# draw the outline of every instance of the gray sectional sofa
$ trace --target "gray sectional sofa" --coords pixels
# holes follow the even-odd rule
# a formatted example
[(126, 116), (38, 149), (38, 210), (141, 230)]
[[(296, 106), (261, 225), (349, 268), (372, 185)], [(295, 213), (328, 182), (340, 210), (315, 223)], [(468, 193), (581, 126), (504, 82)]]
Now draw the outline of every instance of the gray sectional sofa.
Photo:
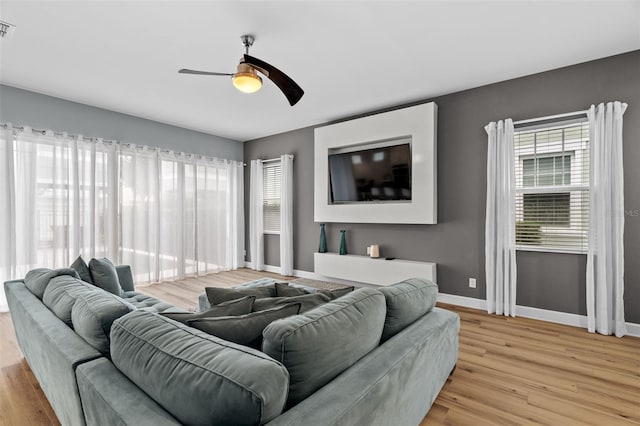
[(181, 310), (135, 291), (129, 267), (117, 267), (122, 293), (116, 296), (84, 283), (71, 273), (51, 273), (37, 282), (21, 280), (5, 282), (5, 288), (18, 341), (24, 355), (62, 424), (68, 425), (152, 425), (202, 424), (237, 425), (417, 425), (427, 413), (457, 361), (459, 321), (457, 314), (435, 307), (427, 310), (424, 304), (435, 304), (435, 296), (409, 280), (396, 286), (382, 289), (360, 289), (304, 313), (275, 321), (264, 330), (262, 351), (226, 341), (168, 318), (158, 313)]

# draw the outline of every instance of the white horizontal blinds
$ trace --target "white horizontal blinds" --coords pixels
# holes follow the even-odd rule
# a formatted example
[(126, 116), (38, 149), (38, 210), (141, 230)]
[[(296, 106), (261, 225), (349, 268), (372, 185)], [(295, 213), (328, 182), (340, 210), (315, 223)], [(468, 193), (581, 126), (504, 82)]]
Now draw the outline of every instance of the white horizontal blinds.
[(516, 189), (516, 244), (519, 249), (554, 251), (586, 252), (588, 245), (589, 181), (589, 128), (587, 118), (570, 120), (516, 130), (514, 137)]
[(272, 162), (263, 163), (263, 203), (264, 233), (280, 233), (280, 205), (281, 183), (281, 176), (282, 170), (280, 160)]

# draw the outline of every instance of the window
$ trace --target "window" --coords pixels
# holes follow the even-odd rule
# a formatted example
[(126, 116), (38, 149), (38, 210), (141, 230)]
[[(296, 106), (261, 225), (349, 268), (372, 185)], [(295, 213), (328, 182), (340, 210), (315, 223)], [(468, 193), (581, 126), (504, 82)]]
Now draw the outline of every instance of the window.
[(589, 127), (586, 117), (561, 122), (517, 128), (514, 136), (516, 191), (516, 249), (527, 250), (570, 252), (586, 252), (588, 241), (589, 187)]
[(280, 205), (281, 183), (281, 164), (279, 160), (263, 164), (263, 219), (264, 233), (271, 234), (280, 234)]

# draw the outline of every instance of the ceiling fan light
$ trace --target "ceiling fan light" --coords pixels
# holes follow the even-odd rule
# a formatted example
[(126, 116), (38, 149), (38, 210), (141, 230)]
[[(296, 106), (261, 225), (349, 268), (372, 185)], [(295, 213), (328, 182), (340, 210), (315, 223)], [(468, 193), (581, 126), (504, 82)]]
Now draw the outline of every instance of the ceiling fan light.
[(262, 86), (262, 79), (257, 74), (255, 70), (250, 66), (246, 64), (241, 63), (238, 67), (238, 71), (233, 77), (233, 85), (240, 91), (246, 93), (254, 93), (258, 91)]

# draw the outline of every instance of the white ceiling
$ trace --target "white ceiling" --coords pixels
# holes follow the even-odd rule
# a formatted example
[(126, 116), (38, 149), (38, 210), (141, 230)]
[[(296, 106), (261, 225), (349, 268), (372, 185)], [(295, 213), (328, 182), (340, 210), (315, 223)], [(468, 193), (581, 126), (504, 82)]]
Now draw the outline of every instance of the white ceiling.
[[(206, 2), (164, 1), (120, 2), (0, 1), (0, 18), (18, 26), (11, 40), (0, 41), (0, 82), (58, 97), (243, 141), (392, 106), (633, 50), (640, 49), (640, 1), (600, 1), (506, 2), (468, 1), (356, 2), (260, 1)], [(280, 68), (300, 84), (307, 93), (294, 108), (270, 81), (259, 92), (250, 96), (236, 91), (227, 78), (178, 75), (177, 70), (182, 67), (233, 73), (243, 50), (239, 37), (245, 33), (255, 34), (256, 42), (250, 53)]]

